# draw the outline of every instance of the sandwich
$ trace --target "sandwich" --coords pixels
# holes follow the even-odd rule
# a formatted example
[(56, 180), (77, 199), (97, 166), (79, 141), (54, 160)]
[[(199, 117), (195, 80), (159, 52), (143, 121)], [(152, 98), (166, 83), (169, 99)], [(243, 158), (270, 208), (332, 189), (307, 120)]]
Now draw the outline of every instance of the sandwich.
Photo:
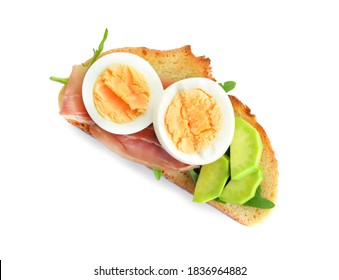
[(233, 81), (221, 82), (214, 79), (209, 59), (204, 56), (194, 56), (189, 45), (170, 50), (157, 50), (144, 47), (126, 47), (114, 49), (103, 52), (104, 43), (109, 33), (106, 29), (102, 40), (92, 58), (79, 65), (74, 65), (69, 78), (59, 78), (52, 76), (51, 80), (63, 83), (58, 100), (61, 115), (70, 123), (98, 140), (114, 152), (129, 160), (135, 161), (153, 171), (157, 179), (164, 178), (192, 194), (194, 203), (208, 203), (234, 220), (244, 225), (251, 226), (259, 223), (268, 217), (275, 205), (278, 186), (278, 163), (271, 143), (265, 131), (249, 108), (234, 96), (228, 93), (237, 85)]

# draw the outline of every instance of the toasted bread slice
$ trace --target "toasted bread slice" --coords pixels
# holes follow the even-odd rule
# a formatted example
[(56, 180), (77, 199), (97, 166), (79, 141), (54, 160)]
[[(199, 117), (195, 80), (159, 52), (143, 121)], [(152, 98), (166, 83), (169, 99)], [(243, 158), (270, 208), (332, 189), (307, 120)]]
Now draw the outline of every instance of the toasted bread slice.
[[(215, 80), (211, 74), (210, 60), (204, 56), (196, 57), (191, 51), (190, 46), (185, 46), (174, 50), (162, 51), (150, 49), (143, 47), (113, 49), (101, 54), (101, 56), (114, 52), (127, 52), (138, 55), (146, 60), (151, 64), (162, 80), (166, 85), (166, 81), (171, 82), (193, 77), (203, 77)], [(235, 96), (230, 96), (231, 101), (236, 115), (244, 119), (257, 129), (261, 137), (264, 146), (261, 161), (261, 165), (264, 171), (264, 179), (261, 185), (262, 189), (262, 196), (275, 202), (277, 196), (278, 180), (278, 166), (272, 146), (266, 133), (248, 107), (243, 104)], [(244, 225), (254, 225), (264, 220), (270, 213), (271, 209), (261, 209), (233, 204), (222, 204), (211, 200), (210, 204), (240, 223)], [(176, 172), (163, 170), (163, 175), (170, 181), (191, 193), (194, 193), (194, 184), (188, 172)], [(82, 124), (72, 123), (82, 129), (88, 132)]]

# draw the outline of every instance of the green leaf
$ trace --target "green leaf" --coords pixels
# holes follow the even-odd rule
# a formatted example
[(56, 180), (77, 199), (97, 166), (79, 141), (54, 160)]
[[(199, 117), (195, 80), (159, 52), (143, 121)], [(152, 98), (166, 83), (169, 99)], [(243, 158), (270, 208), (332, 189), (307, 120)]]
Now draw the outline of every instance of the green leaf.
[(93, 49), (94, 54), (89, 65), (88, 64), (88, 68), (95, 62), (100, 54), (103, 50), (104, 46), (104, 42), (105, 42), (108, 36), (108, 30), (106, 27), (103, 38), (99, 45), (97, 50)]
[(222, 204), (226, 204), (227, 203), (223, 201), (218, 198), (215, 198), (214, 201), (215, 201)]
[[(105, 42), (108, 36), (108, 30), (106, 27), (103, 38), (99, 45), (97, 50), (93, 49), (94, 54), (89, 64), (87, 70), (97, 59), (100, 54), (103, 50), (104, 46), (104, 42)], [(52, 76), (51, 75), (50, 80), (64, 84), (67, 84), (69, 80), (69, 78), (61, 78)], [(83, 63), (82, 65), (85, 67), (87, 66)]]
[(64, 84), (67, 84), (69, 80), (69, 78), (63, 78), (51, 76), (50, 79), (50, 80)]
[(235, 88), (236, 84), (236, 82), (232, 81), (227, 81), (225, 82), (223, 84), (221, 83), (218, 84), (226, 91), (224, 92), (228, 92)]
[(262, 189), (260, 185), (257, 190), (254, 197), (242, 205), (246, 206), (255, 207), (255, 208), (268, 209), (275, 207), (275, 204), (271, 201), (261, 196), (262, 192)]
[(161, 179), (162, 175), (162, 170), (157, 169), (153, 168), (153, 172), (156, 179), (159, 180)]
[(194, 170), (190, 170), (188, 171), (191, 177), (194, 182), (195, 185), (198, 179), (199, 174)]

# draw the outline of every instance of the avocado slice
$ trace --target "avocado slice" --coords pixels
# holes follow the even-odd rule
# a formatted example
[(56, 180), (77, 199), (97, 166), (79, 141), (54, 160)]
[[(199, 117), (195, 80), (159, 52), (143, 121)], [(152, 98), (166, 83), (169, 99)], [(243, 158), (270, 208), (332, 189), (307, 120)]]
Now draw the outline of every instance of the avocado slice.
[(258, 168), (257, 170), (239, 180), (235, 180), (231, 179), (227, 184), (219, 197), (220, 200), (224, 202), (234, 203), (239, 204), (243, 204), (248, 201), (255, 196), (256, 191), (262, 181), (264, 177), (262, 169)]
[(263, 144), (258, 131), (252, 126), (247, 122), (241, 118), (237, 117), (235, 120), (235, 129), (233, 138), (232, 142), (230, 146), (230, 162), (231, 176), (232, 180), (239, 180), (243, 178), (249, 174), (254, 172), (259, 168), (259, 164), (263, 148)]
[(200, 172), (196, 185), (193, 198), (193, 201), (199, 203), (204, 203), (213, 199), (218, 198), (225, 186), (226, 182), (230, 175), (230, 161), (228, 155), (224, 155), (217, 160), (209, 164), (202, 166)]

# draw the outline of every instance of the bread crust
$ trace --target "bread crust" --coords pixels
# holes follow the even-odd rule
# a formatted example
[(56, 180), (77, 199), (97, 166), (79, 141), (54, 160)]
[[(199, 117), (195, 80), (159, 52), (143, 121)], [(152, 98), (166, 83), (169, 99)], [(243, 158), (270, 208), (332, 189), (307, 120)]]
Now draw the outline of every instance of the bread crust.
[[(160, 77), (165, 79), (169, 77), (174, 80), (179, 80), (192, 77), (204, 77), (215, 80), (212, 75), (212, 69), (210, 65), (210, 59), (203, 56), (196, 56), (192, 53), (191, 46), (186, 45), (182, 47), (170, 50), (157, 50), (144, 47), (126, 47), (109, 50), (102, 53), (99, 57), (116, 52), (128, 52), (139, 56), (148, 61), (156, 71)], [(84, 63), (86, 65), (91, 61), (89, 60)]]
[[(113, 52), (127, 52), (138, 55), (148, 61), (153, 67), (163, 82), (167, 79), (171, 82), (193, 77), (202, 77), (214, 80), (210, 64), (210, 60), (204, 56), (195, 56), (192, 52), (190, 46), (183, 46), (183, 47), (171, 50), (163, 51), (151, 49), (143, 47), (128, 47), (109, 50), (101, 54), (100, 57)], [(263, 144), (263, 151), (260, 163), (264, 172), (264, 179), (261, 185), (262, 189), (262, 196), (276, 202), (278, 183), (278, 165), (273, 148), (265, 131), (257, 121), (256, 116), (252, 114), (250, 109), (234, 96), (228, 95), (231, 101), (234, 109), (235, 115), (244, 119), (257, 129), (260, 134)], [(272, 209), (261, 209), (228, 203), (224, 204), (214, 201), (208, 203), (233, 219), (244, 225), (251, 226), (262, 222), (270, 213)], [(193, 194), (194, 192), (194, 183), (188, 172), (176, 172), (163, 170), (163, 174), (166, 179), (179, 186), (183, 189)], [(88, 127), (75, 121), (70, 122), (87, 133), (89, 133)], [(62, 101), (62, 91), (59, 98), (59, 102)], [(88, 66), (89, 60), (83, 63)]]

